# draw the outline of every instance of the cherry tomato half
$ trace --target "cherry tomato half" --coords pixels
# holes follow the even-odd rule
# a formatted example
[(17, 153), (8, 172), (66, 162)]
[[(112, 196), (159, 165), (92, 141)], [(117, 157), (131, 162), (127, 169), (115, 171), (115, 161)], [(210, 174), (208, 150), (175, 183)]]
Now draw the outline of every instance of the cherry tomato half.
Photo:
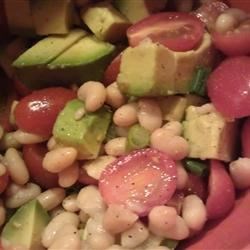
[(177, 180), (176, 175), (176, 166), (173, 160), (170, 159), (166, 154), (154, 149), (143, 149), (134, 151), (127, 155), (119, 158), (114, 162), (111, 163), (102, 173), (99, 182), (99, 188), (104, 200), (108, 204), (120, 204), (125, 206), (139, 215), (142, 216), (146, 215), (154, 206), (166, 204), (172, 197), (176, 189), (176, 184)]
[(36, 183), (40, 185), (41, 187), (46, 189), (58, 186), (58, 175), (56, 174), (51, 173), (44, 169), (42, 165), (43, 159), (47, 151), (48, 151), (45, 144), (32, 144), (28, 145), (24, 145), (23, 148), (23, 154), (24, 160), (28, 168), (30, 175), (34, 181)]
[(63, 108), (68, 101), (76, 97), (76, 93), (71, 90), (61, 87), (54, 87), (50, 88), (47, 88), (36, 91), (22, 98), (16, 107), (15, 112), (15, 117), (17, 126), (22, 130), (31, 133), (37, 134), (43, 136), (49, 136), (51, 135), (54, 123), (58, 114)]
[(218, 111), (224, 115), (229, 118), (239, 118), (244, 117), (250, 115), (250, 57), (243, 56), (241, 57), (235, 57), (229, 58), (223, 61), (210, 75), (208, 79), (207, 85), (208, 89), (208, 94), (212, 102)]
[(200, 43), (202, 39), (204, 32), (204, 25), (198, 18), (187, 13), (169, 12), (162, 13), (156, 14), (144, 19), (133, 25), (127, 30), (127, 36), (131, 47), (137, 46), (140, 42), (146, 38), (150, 38), (153, 42), (157, 42), (167, 47), (172, 50), (177, 51), (187, 51), (196, 48)]
[(4, 192), (9, 182), (9, 176), (7, 172), (1, 176), (0, 177), (0, 194)]

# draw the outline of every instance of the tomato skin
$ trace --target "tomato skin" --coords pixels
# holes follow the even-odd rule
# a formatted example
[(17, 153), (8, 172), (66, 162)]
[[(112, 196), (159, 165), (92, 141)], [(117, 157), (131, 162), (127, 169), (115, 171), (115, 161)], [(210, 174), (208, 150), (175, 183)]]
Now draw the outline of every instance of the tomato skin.
[(128, 154), (119, 158), (108, 166), (102, 173), (99, 182), (99, 188), (104, 200), (108, 204), (120, 204), (125, 206), (140, 216), (145, 216), (154, 206), (166, 204), (172, 197), (176, 189), (177, 173), (175, 162), (162, 152), (157, 150), (148, 148), (148, 149), (135, 150)]
[(28, 145), (24, 145), (23, 148), (23, 154), (24, 160), (28, 168), (30, 175), (35, 182), (36, 183), (40, 186), (45, 189), (56, 187), (58, 186), (58, 175), (49, 172), (43, 168), (42, 163), (44, 157), (47, 151), (48, 151), (45, 144), (30, 144)]
[(230, 7), (234, 8), (238, 8), (250, 13), (250, 6), (249, 1), (245, 0), (226, 0), (226, 1), (230, 6)]
[(53, 87), (51, 88), (47, 88), (35, 91), (21, 99), (16, 107), (15, 112), (15, 117), (17, 126), (22, 130), (31, 133), (37, 134), (43, 136), (50, 136), (52, 132), (53, 126), (58, 114), (63, 108), (68, 101), (73, 99), (76, 97), (76, 93), (74, 91), (61, 87)]
[(249, 47), (250, 41), (250, 28), (248, 31), (244, 30), (239, 31), (241, 32), (236, 31), (228, 32), (225, 34), (214, 32), (212, 35), (212, 39), (215, 46), (218, 50), (222, 51), (225, 55), (230, 56), (236, 56), (249, 55), (250, 53), (250, 45)]
[(234, 57), (225, 59), (210, 75), (207, 82), (208, 91), (208, 95), (217, 110), (225, 116), (229, 118), (239, 118), (244, 117), (250, 115), (250, 84), (249, 86), (250, 78), (250, 57), (243, 56), (241, 57)]
[(120, 54), (116, 56), (107, 68), (104, 73), (104, 77), (103, 81), (105, 85), (108, 85), (116, 81), (118, 75), (120, 70), (121, 59), (122, 53), (120, 53)]
[(9, 181), (9, 174), (6, 172), (4, 175), (0, 176), (0, 194), (4, 192), (8, 185)]
[(98, 183), (98, 181), (87, 174), (86, 170), (82, 167), (81, 166), (79, 173), (79, 175), (78, 182), (85, 185), (97, 185)]
[(146, 38), (150, 38), (154, 42), (159, 43), (167, 47), (172, 50), (177, 51), (187, 51), (196, 48), (200, 43), (202, 39), (204, 32), (204, 24), (196, 17), (186, 13), (172, 12), (167, 12), (163, 13), (159, 13), (146, 18), (129, 27), (127, 31), (127, 36), (131, 47), (137, 46), (140, 42)]

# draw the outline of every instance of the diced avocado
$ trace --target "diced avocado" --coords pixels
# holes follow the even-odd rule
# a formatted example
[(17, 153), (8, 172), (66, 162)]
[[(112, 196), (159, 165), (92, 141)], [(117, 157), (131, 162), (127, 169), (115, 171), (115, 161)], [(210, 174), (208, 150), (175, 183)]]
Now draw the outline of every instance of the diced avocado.
[(187, 107), (191, 105), (195, 106), (199, 106), (206, 103), (206, 99), (203, 98), (199, 96), (191, 95), (187, 95), (183, 96), (179, 95), (173, 95), (175, 96), (162, 97), (158, 99), (158, 102), (162, 111), (163, 116), (163, 120), (168, 121), (181, 121), (184, 117), (185, 111)]
[(43, 208), (37, 200), (33, 200), (20, 207), (10, 219), (4, 227), (1, 236), (1, 238), (4, 249), (17, 249), (36, 250), (40, 250), (44, 249), (41, 242), (41, 236), (44, 229), (48, 223), (50, 218), (46, 211)]
[(59, 34), (65, 34), (69, 32), (69, 30), (73, 23), (73, 4), (71, 0), (31, 0), (31, 6), (34, 22), (36, 33), (40, 35)]
[(9, 29), (12, 34), (16, 34), (24, 36), (33, 36), (35, 35), (35, 31), (34, 27), (33, 18), (31, 11), (30, 1), (28, 0), (4, 0), (5, 14), (6, 12), (7, 21)]
[(36, 44), (26, 51), (14, 61), (13, 66), (17, 68), (22, 68), (32, 66), (39, 66), (44, 65), (50, 62), (54, 59), (61, 54), (75, 43), (83, 37), (87, 35), (87, 32), (84, 31), (80, 29), (76, 29), (72, 31), (67, 35), (63, 36), (55, 35), (47, 37), (43, 39), (36, 43)]
[(167, 0), (115, 0), (114, 3), (117, 8), (123, 14), (128, 18), (128, 20), (134, 23), (152, 14), (153, 13), (160, 11), (164, 9), (167, 3)]
[[(185, 52), (177, 52), (170, 50), (162, 45), (156, 43), (152, 43), (149, 39), (144, 41), (134, 48), (129, 47), (122, 53), (121, 60), (120, 72), (117, 79), (118, 86), (123, 93), (130, 96), (164, 96), (172, 94), (188, 93), (190, 82), (197, 67), (201, 65), (211, 64), (212, 54), (209, 61), (207, 54), (210, 54), (212, 44), (210, 34), (205, 33), (201, 44), (198, 49)], [(206, 61), (202, 58), (206, 56)]]
[(203, 160), (208, 159), (216, 159), (224, 161), (231, 161), (234, 156), (236, 143), (236, 139), (237, 123), (234, 121), (227, 121), (221, 114), (217, 112), (211, 104), (205, 104), (204, 106), (198, 107), (191, 106), (187, 108), (186, 113), (186, 119), (183, 123), (183, 129), (184, 137), (189, 143), (190, 151), (188, 157), (193, 158), (198, 158)]
[(130, 26), (130, 22), (123, 16), (109, 3), (105, 2), (102, 2), (91, 6), (81, 11), (81, 17), (84, 22), (95, 35), (100, 39), (106, 41), (115, 42), (123, 40), (126, 36), (126, 29)]
[(83, 159), (94, 159), (98, 156), (102, 143), (105, 138), (112, 116), (111, 111), (107, 107), (103, 107), (97, 111), (92, 113), (86, 113), (82, 118), (78, 119), (75, 118), (75, 113), (80, 109), (85, 108), (84, 102), (77, 99), (74, 99), (66, 104), (65, 108), (60, 112), (55, 123), (53, 130), (53, 135), (58, 143), (69, 146), (75, 147), (79, 153), (78, 158)]
[(4, 70), (7, 75), (11, 78), (13, 77), (14, 73), (14, 69), (12, 66), (13, 61), (19, 56), (26, 50), (28, 46), (28, 42), (26, 39), (22, 38), (17, 38), (5, 45), (1, 53), (0, 54), (0, 65)]
[[(30, 67), (25, 67), (26, 63), (22, 65), (22, 55), (13, 63), (16, 66), (19, 78), (27, 85), (31, 88), (38, 88), (50, 85), (61, 84), (81, 84), (86, 81), (91, 80), (101, 80), (105, 69), (112, 59), (114, 55), (115, 49), (113, 45), (99, 40), (93, 36), (86, 36), (68, 48), (62, 53), (48, 63), (44, 55), (44, 64), (33, 66), (30, 63), (26, 55), (25, 60)], [(34, 57), (35, 63), (39, 63), (40, 60), (36, 61)], [(47, 51), (46, 53), (47, 57), (50, 57)], [(31, 53), (33, 59), (33, 54)]]

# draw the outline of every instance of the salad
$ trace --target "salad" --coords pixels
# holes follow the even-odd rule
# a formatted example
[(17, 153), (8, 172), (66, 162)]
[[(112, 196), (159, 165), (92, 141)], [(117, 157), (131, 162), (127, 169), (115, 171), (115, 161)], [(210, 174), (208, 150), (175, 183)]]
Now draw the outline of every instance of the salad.
[(0, 80), (0, 205), (1, 249), (14, 250), (169, 250), (173, 249), (200, 250), (250, 250), (249, 224), (250, 220), (250, 67), (250, 5), (249, 1), (183, 0), (119, 0), (105, 1), (83, 0), (5, 0), (0, 2)]

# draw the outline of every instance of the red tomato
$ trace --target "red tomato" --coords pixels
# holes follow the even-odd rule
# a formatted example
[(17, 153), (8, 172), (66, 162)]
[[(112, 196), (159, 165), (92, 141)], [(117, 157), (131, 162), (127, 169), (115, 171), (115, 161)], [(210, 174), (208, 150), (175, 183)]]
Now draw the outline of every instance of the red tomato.
[(222, 163), (216, 160), (211, 160), (210, 166), (209, 185), (208, 183), (209, 194), (206, 203), (207, 213), (208, 219), (217, 219), (225, 216), (233, 207), (235, 200), (235, 191), (233, 182)]
[(213, 42), (216, 48), (223, 52), (225, 54), (229, 56), (233, 56), (248, 55), (250, 54), (250, 19), (246, 19), (248, 20), (243, 21), (237, 28), (232, 31), (229, 31), (225, 33), (214, 32), (212, 35)]
[(48, 88), (35, 91), (21, 99), (15, 110), (15, 117), (17, 126), (24, 131), (44, 136), (50, 136), (52, 132), (53, 126), (58, 114), (63, 108), (68, 101), (76, 97), (76, 93), (71, 90), (65, 88), (59, 87), (52, 88)]
[(241, 136), (242, 152), (242, 156), (245, 157), (250, 158), (250, 117), (248, 117), (246, 121), (245, 121), (241, 132)]
[(214, 29), (216, 20), (219, 15), (227, 9), (229, 8), (226, 4), (220, 1), (216, 1), (210, 0), (212, 1), (207, 1), (198, 8), (194, 13), (206, 26), (209, 31), (213, 31)]
[(140, 150), (134, 151), (127, 155), (119, 158), (108, 166), (102, 173), (99, 182), (99, 189), (104, 199), (107, 204), (121, 204), (127, 206), (128, 208), (141, 216), (147, 215), (147, 214), (154, 206), (166, 204), (170, 200), (174, 193), (176, 188), (176, 165), (166, 154), (154, 149), (144, 149)]
[(0, 177), (0, 194), (4, 192), (9, 182), (9, 176), (7, 172), (3, 175), (1, 176)]
[(234, 8), (238, 8), (250, 13), (250, 5), (249, 0), (227, 0), (228, 4), (232, 7)]
[(144, 19), (133, 25), (127, 30), (127, 34), (129, 41), (130, 46), (134, 46), (138, 45), (141, 41), (148, 37), (154, 42), (157, 42), (167, 47), (172, 50), (177, 51), (187, 51), (196, 48), (200, 43), (202, 39), (204, 32), (204, 26), (202, 22), (197, 18), (187, 13), (169, 12), (162, 13), (156, 14)]
[(104, 78), (103, 80), (104, 84), (108, 85), (116, 81), (118, 75), (120, 70), (121, 56), (122, 54), (120, 53), (119, 55), (114, 58), (114, 59), (107, 68), (105, 72), (104, 73)]
[(36, 183), (40, 186), (45, 189), (55, 187), (59, 186), (58, 185), (58, 175), (49, 172), (43, 168), (42, 163), (44, 157), (47, 151), (47, 149), (45, 144), (32, 144), (28, 145), (24, 145), (23, 148), (23, 154), (24, 160), (28, 168), (30, 175), (35, 182)]
[(215, 106), (217, 110), (227, 117), (232, 118), (238, 118), (250, 115), (250, 57), (242, 56), (244, 57), (235, 57), (229, 58), (225, 60), (213, 71), (208, 79), (207, 85), (208, 87), (208, 94), (212, 102)]
[(207, 196), (206, 185), (205, 181), (200, 177), (196, 175), (190, 173), (188, 176), (188, 181), (186, 187), (184, 191), (185, 195), (194, 194), (198, 196), (203, 200), (206, 200)]
[(94, 185), (98, 184), (98, 181), (87, 174), (86, 170), (82, 167), (80, 169), (79, 175), (78, 182), (85, 185)]

